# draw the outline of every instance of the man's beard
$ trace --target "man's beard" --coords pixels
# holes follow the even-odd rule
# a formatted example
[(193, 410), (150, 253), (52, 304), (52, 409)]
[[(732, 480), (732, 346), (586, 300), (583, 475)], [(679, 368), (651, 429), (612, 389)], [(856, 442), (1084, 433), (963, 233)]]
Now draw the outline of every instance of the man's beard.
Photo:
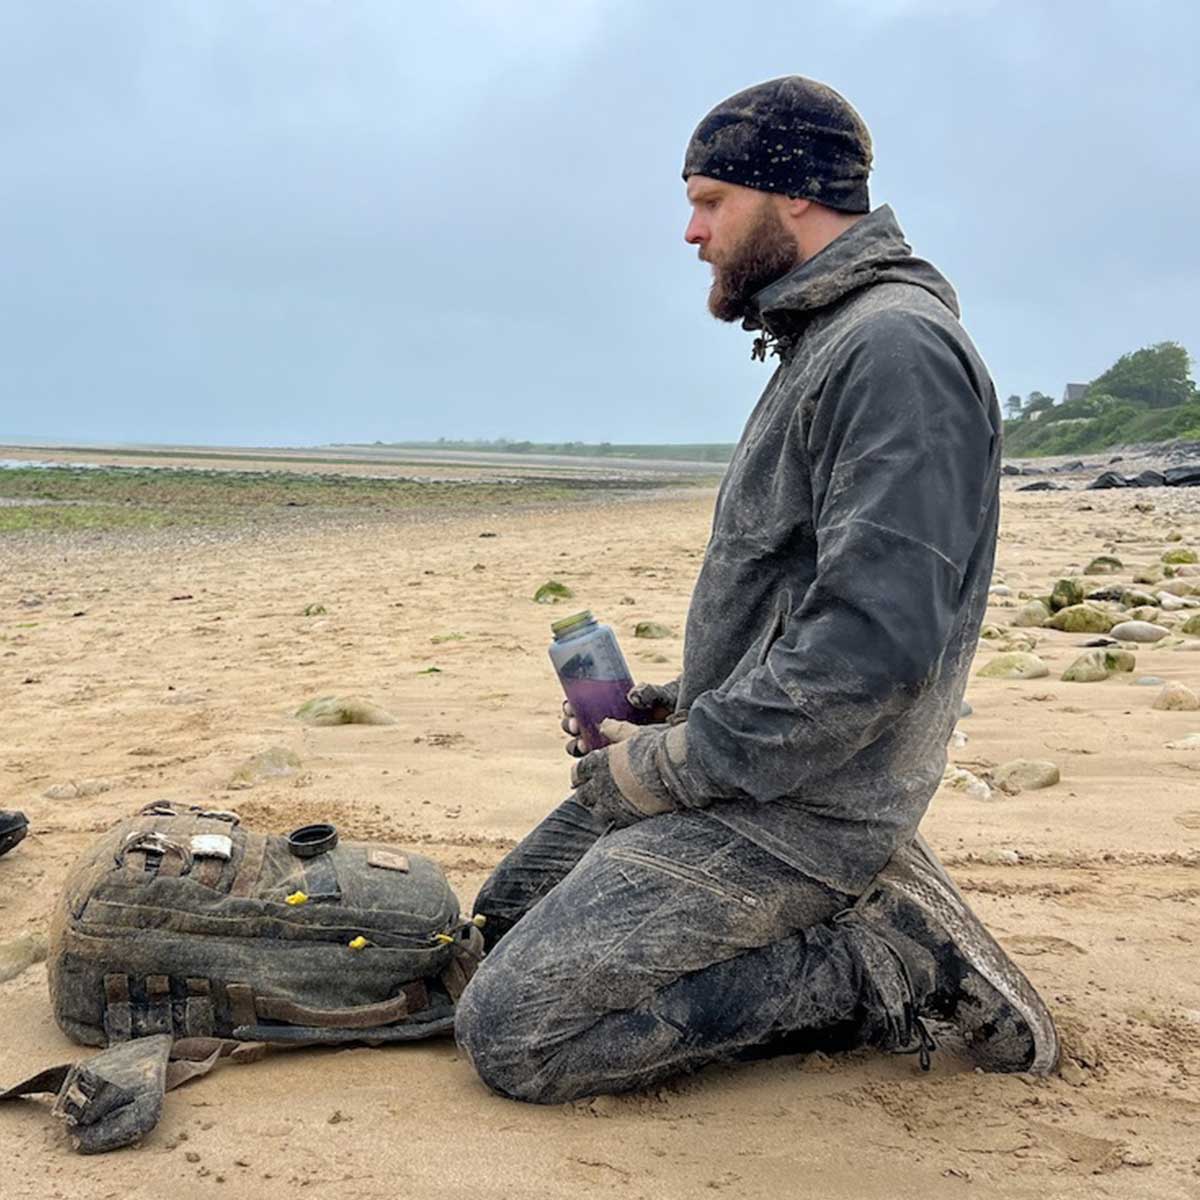
[(733, 322), (745, 316), (748, 302), (753, 295), (794, 268), (801, 261), (797, 244), (784, 225), (769, 198), (765, 197), (759, 215), (740, 243), (733, 248), (722, 263), (713, 262), (714, 276), (708, 299), (708, 306), (712, 315), (719, 320)]

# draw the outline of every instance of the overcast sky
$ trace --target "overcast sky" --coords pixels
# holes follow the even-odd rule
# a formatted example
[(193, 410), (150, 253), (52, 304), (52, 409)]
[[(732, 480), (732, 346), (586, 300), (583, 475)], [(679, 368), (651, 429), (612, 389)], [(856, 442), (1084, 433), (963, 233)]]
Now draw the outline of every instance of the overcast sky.
[(1200, 6), (1189, 0), (1109, 4), (1099, 0), (839, 0), (785, 5), (607, 0), (464, 0), (425, 6), (394, 0), (4, 0), (0, 5), (0, 437), (259, 444), (508, 436), (535, 440), (726, 441), (735, 439), (770, 369), (749, 361), (749, 335), (706, 316), (709, 270), (681, 240), (687, 214), (679, 172), (684, 146), (699, 117), (730, 92), (783, 73), (809, 74), (843, 91), (872, 128), (877, 156), (871, 200), (891, 203), (915, 248), (948, 274), (1002, 396), (1092, 379), (1122, 352), (1171, 338), (1200, 354)]

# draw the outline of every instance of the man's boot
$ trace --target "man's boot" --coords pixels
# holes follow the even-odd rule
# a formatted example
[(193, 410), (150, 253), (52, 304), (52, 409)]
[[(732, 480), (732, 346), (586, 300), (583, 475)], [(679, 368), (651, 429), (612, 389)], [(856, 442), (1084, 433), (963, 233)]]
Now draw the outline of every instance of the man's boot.
[(983, 1070), (1047, 1075), (1058, 1065), (1059, 1041), (1050, 1013), (1027, 978), (983, 926), (921, 836), (897, 852), (852, 909), (840, 917), (861, 961), (868, 983), (874, 987), (885, 1025), (880, 1038), (891, 1049), (920, 1053), (924, 1066), (934, 1045), (928, 1026), (950, 1041), (963, 1056)]
[(0, 810), (0, 855), (4, 854), (15, 846), (25, 837), (28, 827), (28, 820), (23, 812), (12, 810)]

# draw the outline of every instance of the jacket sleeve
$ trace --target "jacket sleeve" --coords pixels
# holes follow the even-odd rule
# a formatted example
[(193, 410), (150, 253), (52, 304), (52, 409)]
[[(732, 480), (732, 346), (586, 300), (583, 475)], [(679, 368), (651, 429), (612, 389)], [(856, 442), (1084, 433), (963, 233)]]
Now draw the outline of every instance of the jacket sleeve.
[(990, 416), (991, 385), (977, 379), (948, 334), (922, 317), (897, 313), (878, 316), (842, 350), (815, 402), (808, 434), (818, 573), (761, 664), (729, 685), (700, 695), (691, 706), (686, 724), (672, 731), (662, 769), (668, 786), (681, 804), (704, 805), (720, 799), (747, 798), (767, 802), (796, 793), (807, 782), (843, 765), (909, 707), (935, 678), (963, 598), (964, 576), (989, 518), (1000, 438)]

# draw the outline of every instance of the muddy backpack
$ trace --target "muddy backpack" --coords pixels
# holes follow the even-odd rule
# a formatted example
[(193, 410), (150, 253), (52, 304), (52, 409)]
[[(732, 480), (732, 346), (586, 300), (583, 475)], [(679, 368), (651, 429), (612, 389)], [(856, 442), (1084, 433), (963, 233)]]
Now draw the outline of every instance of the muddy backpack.
[(457, 899), (436, 862), (391, 846), (339, 841), (333, 826), (311, 826), (285, 837), (248, 831), (231, 812), (157, 804), (110, 830), (72, 869), (54, 921), (49, 956), (50, 990), (57, 1022), (70, 1038), (89, 1045), (106, 1045), (155, 1034), (277, 1043), (410, 1040), (452, 1030), (454, 1004), (483, 953), (480, 931), (460, 916)]

